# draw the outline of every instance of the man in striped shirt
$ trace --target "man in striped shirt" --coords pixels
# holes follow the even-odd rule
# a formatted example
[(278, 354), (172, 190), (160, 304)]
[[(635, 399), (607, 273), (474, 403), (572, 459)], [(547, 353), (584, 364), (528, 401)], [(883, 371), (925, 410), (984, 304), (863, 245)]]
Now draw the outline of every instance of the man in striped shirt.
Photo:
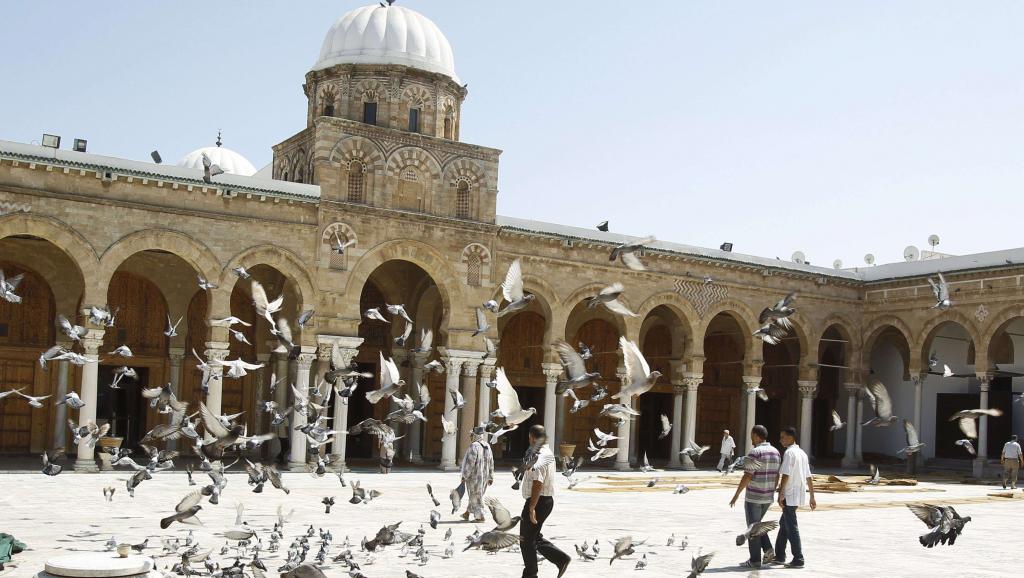
[[(744, 503), (746, 523), (748, 527), (752, 524), (760, 522), (774, 501), (774, 493), (777, 485), (781, 460), (779, 452), (767, 442), (768, 434), (767, 429), (761, 425), (756, 425), (751, 429), (750, 436), (754, 447), (748, 455), (744, 465), (744, 474), (730, 503), (730, 507), (734, 506), (742, 490), (746, 490)], [(771, 562), (774, 558), (774, 551), (771, 541), (767, 535), (763, 535), (756, 539), (748, 540), (750, 559), (740, 564), (745, 568), (760, 568), (762, 564)], [(764, 559), (762, 562), (762, 552), (764, 552)]]

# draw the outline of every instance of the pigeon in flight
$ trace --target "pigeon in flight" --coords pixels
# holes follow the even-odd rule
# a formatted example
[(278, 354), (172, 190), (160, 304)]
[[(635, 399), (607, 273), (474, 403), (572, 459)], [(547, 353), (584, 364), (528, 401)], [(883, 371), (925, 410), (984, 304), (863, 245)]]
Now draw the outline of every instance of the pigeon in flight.
[(161, 520), (160, 525), (161, 529), (167, 529), (172, 523), (176, 521), (180, 523), (202, 525), (196, 515), (202, 508), (199, 504), (202, 498), (202, 494), (198, 491), (194, 491), (185, 496), (178, 504), (175, 508), (175, 513)]
[(497, 368), (495, 378), (497, 382), (496, 389), (498, 393), (497, 398), (498, 412), (504, 419), (508, 426), (517, 426), (532, 417), (537, 413), (536, 409), (532, 407), (524, 410), (520, 403), (518, 395), (512, 386), (506, 375), (504, 368)]
[(6, 278), (2, 269), (0, 269), (0, 297), (1, 297), (8, 302), (16, 304), (21, 303), (22, 299), (19, 295), (14, 294), (24, 277), (24, 274), (20, 274), (9, 278)]
[(603, 305), (611, 311), (624, 317), (637, 317), (639, 315), (628, 309), (619, 299), (624, 290), (623, 283), (617, 282), (600, 290), (596, 296), (588, 297), (584, 300), (587, 302), (587, 307), (593, 309), (599, 305)]
[(62, 450), (57, 450), (51, 458), (45, 451), (42, 455), (43, 468), (41, 472), (48, 476), (55, 476), (61, 473), (64, 467), (55, 462), (62, 452)]
[(751, 334), (757, 338), (770, 345), (778, 345), (787, 334), (786, 330), (779, 326), (771, 323), (762, 326)]
[(897, 451), (897, 454), (907, 453), (908, 459), (910, 455), (919, 451), (926, 444), (920, 441), (918, 433), (916, 429), (910, 420), (904, 419), (904, 426), (907, 442), (907, 446)]
[(207, 154), (203, 152), (202, 156), (203, 172), (204, 170), (203, 181), (208, 184), (212, 184), (212, 177), (220, 175), (224, 173), (223, 169), (218, 165), (212, 162)]
[(878, 485), (881, 479), (880, 470), (873, 464), (869, 464), (870, 477), (867, 482), (870, 485)]
[(588, 386), (596, 379), (602, 377), (596, 372), (588, 372), (583, 358), (570, 344), (557, 339), (551, 346), (559, 356), (566, 378), (557, 382), (555, 393), (560, 396), (569, 390)]
[(715, 554), (714, 552), (701, 555), (699, 550), (698, 555), (691, 560), (691, 572), (688, 576), (688, 578), (696, 578), (701, 574), (705, 572)]
[(646, 360), (635, 343), (626, 339), (625, 336), (620, 336), (619, 344), (623, 354), (623, 360), (625, 371), (629, 381), (618, 393), (612, 395), (612, 399), (618, 399), (627, 402), (634, 397), (641, 395), (651, 389), (662, 374), (658, 371), (651, 371)]
[(365, 310), (363, 314), (367, 319), (390, 323), (380, 312), (379, 308), (371, 308), (366, 310)]
[(110, 352), (110, 355), (123, 357), (130, 358), (133, 356), (133, 352), (131, 350), (127, 345), (121, 345), (114, 350)]
[(989, 409), (971, 409), (958, 411), (950, 417), (948, 421), (957, 421), (960, 429), (966, 438), (971, 439), (978, 439), (977, 426), (977, 422), (980, 417), (984, 415), (992, 417), (999, 417), (1003, 415), (1002, 409), (994, 408)]
[(870, 403), (876, 414), (876, 417), (861, 425), (864, 426), (886, 427), (896, 422), (899, 418), (892, 414), (892, 403), (891, 398), (885, 385), (876, 378), (872, 378), (866, 386), (865, 391), (868, 397)]
[(199, 288), (203, 290), (213, 290), (218, 288), (218, 285), (211, 283), (202, 275), (197, 275), (197, 279)]
[(830, 427), (830, 432), (839, 430), (846, 426), (846, 422), (842, 421), (840, 416), (837, 411), (833, 409), (832, 412), (832, 419), (833, 423)]
[(520, 521), (520, 516), (512, 517), (508, 509), (504, 507), (498, 499), (492, 496), (486, 496), (484, 501), (489, 510), (496, 525), (493, 531), (508, 531), (515, 527)]
[(736, 536), (736, 545), (739, 546), (743, 545), (746, 541), (763, 535), (774, 530), (778, 527), (778, 522), (774, 521), (770, 521), (766, 522), (757, 522), (749, 526), (746, 531)]
[(918, 538), (923, 547), (931, 548), (940, 543), (952, 546), (957, 538), (962, 532), (966, 523), (971, 521), (971, 516), (961, 517), (952, 506), (939, 506), (927, 504), (907, 504), (908, 508), (931, 530)]
[(338, 255), (343, 255), (348, 248), (356, 245), (356, 239), (347, 239), (343, 242), (335, 229), (333, 236), (334, 237), (331, 244), (331, 250)]
[[(80, 409), (87, 404), (81, 399), (77, 392), (72, 391), (67, 393), (60, 401), (56, 402), (56, 405), (66, 404), (70, 409)], [(2, 394), (0, 397), (4, 397)]]
[(489, 330), (490, 326), (487, 320), (486, 315), (482, 308), (475, 308), (476, 327), (473, 334), (474, 337)]
[(181, 316), (177, 322), (173, 322), (171, 317), (168, 314), (167, 319), (167, 328), (164, 332), (165, 335), (169, 337), (174, 337), (178, 335), (176, 329), (183, 319)]
[(665, 414), (660, 414), (661, 426), (661, 431), (659, 432), (658, 439), (663, 439), (668, 436), (672, 428), (672, 425), (667, 415)]
[(949, 287), (941, 272), (939, 272), (937, 282), (930, 278), (927, 279), (937, 303), (930, 308), (934, 309), (946, 310), (950, 308), (952, 304), (949, 292)]
[(375, 404), (386, 397), (392, 396), (397, 393), (406, 383), (401, 379), (398, 368), (393, 359), (385, 359), (382, 352), (379, 352), (380, 370), (380, 385), (379, 389), (366, 392), (366, 396), (371, 404)]
[(634, 544), (631, 536), (626, 536), (613, 543), (613, 554), (610, 559), (609, 564), (610, 565), (618, 558), (635, 553), (635, 546), (640, 544)]
[(706, 445), (702, 446), (697, 445), (692, 438), (687, 441), (687, 447), (678, 453), (687, 455), (692, 459), (699, 459), (704, 453), (710, 449), (710, 446)]
[(788, 318), (797, 311), (792, 307), (797, 295), (795, 292), (791, 292), (774, 305), (763, 309), (759, 316), (759, 324), (763, 326), (770, 324), (774, 324), (779, 326), (783, 329), (787, 330), (792, 328), (792, 324)]
[(52, 396), (51, 395), (39, 396), (32, 396), (22, 393), (20, 389), (16, 391), (19, 396), (25, 398), (30, 406), (34, 408), (40, 408), (44, 407), (42, 401)]
[(609, 261), (619, 260), (630, 269), (636, 271), (644, 271), (646, 268), (637, 256), (636, 252), (641, 250), (647, 245), (655, 241), (655, 237), (650, 236), (631, 243), (627, 243), (614, 247), (609, 256)]
[(520, 260), (516, 258), (510, 266), (507, 272), (506, 277), (502, 285), (503, 299), (509, 303), (496, 314), (500, 317), (524, 309), (536, 298), (533, 294), (524, 294), (523, 279)]
[(386, 304), (386, 308), (389, 313), (394, 316), (398, 316), (404, 319), (407, 323), (412, 324), (413, 322), (406, 311), (404, 305), (400, 304), (394, 305)]
[(955, 445), (963, 447), (969, 454), (973, 456), (976, 455), (976, 450), (972, 444), (971, 439), (960, 439), (955, 442)]
[(605, 404), (598, 416), (606, 416), (617, 420), (617, 425), (621, 425), (622, 423), (640, 415), (641, 413), (624, 404)]
[(595, 427), (593, 430), (594, 433), (597, 437), (597, 447), (607, 447), (608, 442), (620, 439), (618, 436), (612, 434), (606, 433)]
[(60, 314), (57, 318), (58, 324), (65, 335), (73, 341), (80, 341), (81, 339), (87, 332), (86, 328), (81, 326), (72, 324), (64, 315)]

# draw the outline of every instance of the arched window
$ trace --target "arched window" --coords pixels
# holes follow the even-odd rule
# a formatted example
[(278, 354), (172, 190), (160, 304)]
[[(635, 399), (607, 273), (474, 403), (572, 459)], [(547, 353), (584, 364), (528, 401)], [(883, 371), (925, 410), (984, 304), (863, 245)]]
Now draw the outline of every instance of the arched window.
[(348, 191), (347, 200), (350, 202), (361, 203), (365, 203), (364, 190), (364, 166), (360, 161), (354, 160), (349, 163), (348, 180)]
[(443, 130), (444, 134), (444, 138), (449, 140), (453, 139), (453, 120), (451, 116), (446, 116), (444, 119), (444, 128)]
[(459, 180), (456, 186), (456, 200), (455, 215), (457, 218), (466, 219), (470, 218), (470, 190), (469, 183), (464, 180)]
[(411, 108), (409, 112), (409, 117), (408, 128), (409, 132), (418, 133), (420, 130), (420, 108)]
[(333, 100), (324, 103), (323, 108), (322, 116), (330, 117), (334, 117), (334, 105)]

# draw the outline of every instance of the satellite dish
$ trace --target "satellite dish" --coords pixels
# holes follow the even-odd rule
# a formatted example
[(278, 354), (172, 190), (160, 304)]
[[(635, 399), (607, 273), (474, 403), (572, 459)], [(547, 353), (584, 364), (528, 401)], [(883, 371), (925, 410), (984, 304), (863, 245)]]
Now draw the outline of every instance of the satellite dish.
[(799, 264), (803, 264), (806, 262), (806, 258), (805, 254), (801, 251), (797, 251), (792, 254), (791, 260), (795, 263)]
[(869, 265), (873, 265), (875, 261), (875, 257), (873, 254), (869, 253), (864, 256), (864, 262)]
[(903, 255), (906, 261), (909, 262), (918, 260), (920, 256), (920, 252), (918, 248), (912, 245), (905, 247)]
[(930, 246), (935, 247), (940, 243), (940, 239), (938, 235), (934, 234), (933, 234), (928, 237), (928, 242)]
[(837, 270), (842, 268), (842, 262), (840, 259), (836, 259), (833, 263), (833, 264), (834, 269), (838, 269)]

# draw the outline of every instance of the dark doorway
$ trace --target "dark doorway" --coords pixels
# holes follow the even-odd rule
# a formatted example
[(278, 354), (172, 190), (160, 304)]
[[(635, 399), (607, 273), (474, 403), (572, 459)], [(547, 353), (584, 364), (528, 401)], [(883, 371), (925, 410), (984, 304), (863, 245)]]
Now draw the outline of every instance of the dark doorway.
[(662, 429), (661, 418), (662, 414), (666, 415), (671, 423), (672, 417), (672, 394), (648, 392), (638, 397), (638, 409), (641, 413), (637, 429), (636, 460), (641, 464), (645, 453), (652, 464), (656, 461), (665, 462), (670, 459), (672, 435), (678, 435), (678, 432), (672, 432), (663, 439), (658, 439)]
[[(364, 420), (375, 416), (374, 407), (368, 400), (365, 394), (376, 387), (376, 378), (359, 378), (358, 386), (354, 394), (348, 398), (348, 428)], [(356, 436), (348, 436), (346, 447), (346, 458), (359, 458), (368, 459), (374, 456), (377, 443), (377, 438), (368, 434), (364, 433)], [(378, 368), (376, 363), (358, 363), (358, 371), (368, 373), (375, 376), (378, 374)], [(380, 401), (381, 405), (388, 402)]]
[(949, 421), (949, 417), (959, 411), (967, 409), (974, 409), (979, 407), (979, 394), (938, 393), (936, 401), (935, 430), (935, 454), (937, 458), (972, 459), (971, 455), (961, 447), (955, 445), (956, 441), (964, 437), (956, 421)]
[[(520, 404), (524, 409), (533, 407), (538, 409), (538, 413), (532, 418), (523, 423), (515, 430), (503, 436), (505, 445), (503, 455), (506, 460), (519, 461), (529, 447), (528, 434), (530, 426), (537, 424), (543, 424), (544, 388), (528, 387), (514, 387), (519, 397)], [(557, 455), (559, 448), (551, 447), (552, 451)], [(548, 436), (553, 436), (555, 432), (548, 432)]]
[(122, 448), (134, 449), (145, 434), (148, 402), (141, 394), (141, 390), (149, 386), (149, 369), (139, 367), (133, 368), (138, 374), (138, 380), (122, 379), (119, 384), (119, 389), (111, 389), (117, 367), (102, 365), (98, 368), (97, 423), (109, 423), (111, 427), (108, 436), (124, 438), (121, 445)]
[[(772, 397), (766, 402), (755, 396), (753, 398), (756, 402), (755, 423), (766, 427), (769, 435), (768, 441), (774, 445), (778, 445), (778, 436), (782, 427), (797, 424), (782, 423), (783, 409), (784, 404), (791, 403), (793, 395), (788, 395), (785, 397)], [(748, 437), (749, 432), (744, 432), (744, 438)], [(744, 444), (736, 442), (741, 446)]]

